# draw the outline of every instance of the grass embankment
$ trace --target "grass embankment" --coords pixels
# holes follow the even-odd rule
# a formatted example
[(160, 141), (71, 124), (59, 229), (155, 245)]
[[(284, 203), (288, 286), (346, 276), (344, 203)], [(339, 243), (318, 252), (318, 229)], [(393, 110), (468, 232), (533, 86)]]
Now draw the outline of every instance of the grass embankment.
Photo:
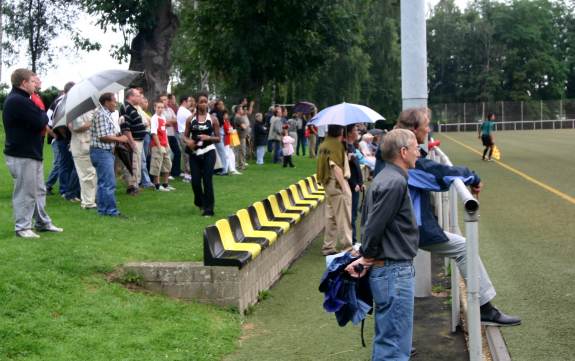
[[(464, 164), (477, 171), (485, 182), (485, 189), (481, 194), (480, 249), (481, 255), (498, 293), (495, 303), (507, 312), (519, 315), (523, 318), (523, 325), (502, 330), (513, 360), (530, 361), (561, 361), (574, 360), (575, 314), (573, 307), (575, 300), (575, 264), (573, 260), (575, 253), (575, 204), (513, 173), (494, 162), (481, 162), (480, 156), (448, 139), (441, 134), (436, 134), (442, 141), (442, 148), (455, 164)], [(496, 132), (496, 141), (502, 152), (502, 162), (550, 186), (571, 198), (575, 196), (575, 168), (573, 159), (575, 130), (561, 130), (557, 131), (536, 131)], [(447, 135), (478, 150), (483, 150), (475, 133), (446, 133)]]
[[(0, 156), (0, 220), (0, 315), (0, 359), (29, 360), (218, 360), (234, 350), (240, 333), (241, 318), (237, 313), (210, 306), (174, 300), (162, 296), (131, 292), (120, 285), (107, 282), (105, 275), (123, 263), (131, 261), (196, 261), (202, 258), (202, 231), (205, 226), (314, 172), (315, 163), (308, 158), (295, 157), (296, 169), (281, 169), (279, 165), (250, 166), (242, 177), (215, 177), (216, 218), (204, 219), (193, 205), (193, 196), (190, 185), (177, 181), (172, 183), (178, 190), (170, 193), (143, 191), (137, 198), (124, 195), (125, 186), (119, 182), (118, 197), (119, 209), (130, 218), (124, 220), (98, 216), (94, 210), (82, 210), (78, 204), (65, 201), (58, 196), (48, 196), (47, 209), (55, 224), (65, 229), (63, 234), (42, 234), (39, 240), (25, 240), (14, 236), (11, 204), (12, 182), (2, 154)], [(51, 162), (51, 147), (45, 147), (45, 170), (47, 175)], [(4, 143), (4, 133), (0, 126), (0, 149)]]

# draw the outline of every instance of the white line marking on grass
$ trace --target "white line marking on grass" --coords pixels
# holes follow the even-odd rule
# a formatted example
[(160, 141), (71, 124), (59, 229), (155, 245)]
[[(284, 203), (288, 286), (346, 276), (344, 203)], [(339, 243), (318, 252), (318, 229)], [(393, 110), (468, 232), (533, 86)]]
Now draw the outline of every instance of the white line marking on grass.
[[(575, 204), (575, 198), (568, 195), (538, 180), (498, 160), (495, 160), (496, 163), (506, 169), (537, 185), (546, 190), (571, 203), (571, 204)], [(441, 135), (472, 152), (477, 154), (481, 156), (483, 154), (474, 148), (447, 135), (444, 133)]]

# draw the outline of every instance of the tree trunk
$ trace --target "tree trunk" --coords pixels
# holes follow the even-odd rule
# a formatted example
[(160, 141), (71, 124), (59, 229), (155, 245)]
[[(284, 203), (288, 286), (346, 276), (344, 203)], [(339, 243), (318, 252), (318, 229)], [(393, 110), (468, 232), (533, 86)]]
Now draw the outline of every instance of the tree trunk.
[(143, 87), (145, 95), (149, 100), (150, 107), (153, 107), (154, 102), (161, 94), (166, 92), (172, 66), (171, 51), (171, 46), (179, 24), (178, 18), (173, 12), (171, 0), (163, 0), (157, 10), (156, 26), (153, 29), (140, 31), (133, 40), (131, 44), (129, 70), (144, 71), (144, 77), (136, 81), (133, 85)]

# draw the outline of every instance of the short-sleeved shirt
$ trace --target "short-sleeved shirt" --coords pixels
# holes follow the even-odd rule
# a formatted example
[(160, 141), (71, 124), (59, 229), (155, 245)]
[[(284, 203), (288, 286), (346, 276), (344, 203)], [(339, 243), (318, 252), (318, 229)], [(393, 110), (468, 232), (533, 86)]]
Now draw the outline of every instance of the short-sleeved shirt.
[[(155, 113), (150, 120), (151, 124), (151, 134), (157, 134), (161, 147), (168, 147), (168, 138), (166, 128), (166, 123), (165, 119), (161, 118)], [(153, 147), (159, 147), (152, 136), (151, 145)]]
[(115, 147), (113, 143), (103, 142), (99, 138), (106, 136), (113, 136), (117, 134), (117, 130), (112, 117), (112, 112), (110, 112), (105, 108), (100, 106), (97, 110), (91, 128), (91, 141), (90, 146), (93, 148), (97, 148), (107, 150), (111, 150)]
[(178, 131), (178, 133), (184, 133), (186, 124), (186, 120), (192, 115), (192, 112), (188, 109), (182, 106), (181, 105), (178, 109), (176, 117), (177, 121)]
[(484, 135), (490, 135), (493, 129), (494, 124), (493, 122), (489, 120), (485, 120), (481, 125), (481, 134)]
[(146, 127), (138, 110), (131, 104), (126, 101), (123, 107), (122, 106), (121, 114), (124, 118), (124, 122), (120, 126), (122, 131), (130, 131), (134, 140), (138, 141), (142, 141), (147, 133)]

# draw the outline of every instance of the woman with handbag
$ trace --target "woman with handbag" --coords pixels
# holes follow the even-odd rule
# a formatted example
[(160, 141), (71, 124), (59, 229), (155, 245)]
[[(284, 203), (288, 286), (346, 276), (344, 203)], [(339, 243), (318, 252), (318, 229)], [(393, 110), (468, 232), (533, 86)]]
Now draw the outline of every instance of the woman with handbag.
[(227, 110), (224, 110), (222, 113), (224, 136), (224, 143), (226, 159), (226, 167), (221, 174), (239, 175), (243, 174), (236, 170), (235, 154), (233, 148), (240, 145), (240, 141), (239, 136), (237, 132), (232, 125), (229, 119), (229, 114)]
[(216, 149), (214, 144), (220, 141), (220, 128), (219, 123), (216, 117), (212, 117), (208, 112), (208, 96), (202, 93), (197, 100), (197, 111), (194, 118), (186, 122), (185, 135), (185, 140), (187, 147), (187, 151), (190, 156), (190, 168), (192, 176), (192, 187), (194, 194), (194, 204), (202, 210), (202, 216), (210, 217), (214, 215), (214, 204), (213, 179), (214, 167), (216, 160)]

